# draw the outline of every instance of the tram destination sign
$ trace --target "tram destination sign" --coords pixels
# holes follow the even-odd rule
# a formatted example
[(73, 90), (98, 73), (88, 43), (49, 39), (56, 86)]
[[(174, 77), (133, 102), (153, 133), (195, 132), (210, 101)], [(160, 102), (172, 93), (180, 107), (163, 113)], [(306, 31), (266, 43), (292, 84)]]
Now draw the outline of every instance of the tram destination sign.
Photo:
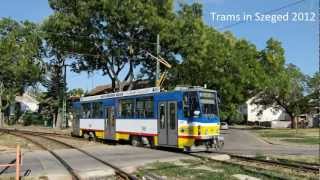
[(160, 88), (158, 87), (153, 87), (151, 88), (147, 88), (135, 90), (127, 91), (125, 91), (114, 93), (105, 94), (93, 96), (83, 97), (79, 100), (82, 102), (88, 101), (92, 101), (96, 100), (112, 98), (117, 97), (121, 97), (137, 95), (149, 94), (151, 93), (160, 92)]

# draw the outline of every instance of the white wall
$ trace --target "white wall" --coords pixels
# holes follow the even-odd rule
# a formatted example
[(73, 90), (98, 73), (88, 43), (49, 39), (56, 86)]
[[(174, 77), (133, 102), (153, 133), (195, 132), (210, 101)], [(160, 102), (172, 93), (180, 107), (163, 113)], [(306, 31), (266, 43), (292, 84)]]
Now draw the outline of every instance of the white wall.
[(274, 128), (290, 128), (291, 126), (291, 121), (272, 121), (271, 123), (271, 127)]
[(243, 109), (246, 109), (247, 119), (248, 122), (254, 122), (259, 121), (261, 122), (281, 120), (290, 120), (288, 115), (286, 114), (284, 110), (280, 109), (270, 108), (268, 108), (262, 111), (262, 114), (258, 116), (259, 111), (262, 110), (262, 107), (255, 104), (251, 104), (253, 97), (246, 102), (246, 108)]
[(15, 101), (20, 103), (21, 105), (21, 111), (24, 111), (22, 112), (29, 110), (27, 111), (37, 112), (39, 108), (39, 102), (37, 101), (33, 98), (25, 93), (25, 94), (22, 95), (24, 96), (16, 96)]

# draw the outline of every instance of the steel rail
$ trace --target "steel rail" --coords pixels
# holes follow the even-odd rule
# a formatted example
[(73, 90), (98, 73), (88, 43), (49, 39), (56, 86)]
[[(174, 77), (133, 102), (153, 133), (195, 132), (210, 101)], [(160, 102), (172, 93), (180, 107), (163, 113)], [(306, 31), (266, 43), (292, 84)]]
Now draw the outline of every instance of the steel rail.
[[(269, 170), (259, 167), (246, 165), (233, 162), (221, 160), (217, 160), (209, 158), (210, 157), (203, 156), (196, 154), (192, 154), (188, 153), (188, 155), (204, 160), (210, 161), (213, 162), (218, 162), (222, 164), (230, 165), (239, 167), (245, 171), (248, 172), (261, 175), (269, 178), (282, 180), (286, 180), (288, 179), (281, 176), (269, 173), (264, 172), (262, 171), (267, 171)], [(254, 170), (255, 169), (257, 170)]]
[(233, 158), (254, 162), (272, 164), (270, 165), (275, 165), (282, 166), (287, 168), (296, 169), (302, 171), (312, 172), (315, 173), (319, 173), (320, 166), (312, 166), (306, 163), (305, 165), (303, 162), (300, 162), (300, 164), (290, 163), (289, 164), (290, 161), (287, 162), (289, 163), (281, 162), (280, 162), (276, 160), (271, 160), (259, 159), (254, 157), (250, 157), (238, 155), (230, 153), (220, 152), (215, 152), (213, 153), (222, 154), (226, 154)]
[[(278, 159), (281, 160), (281, 161), (273, 160), (269, 160), (259, 159), (252, 157), (243, 156), (225, 152), (211, 152), (213, 153), (222, 154), (226, 154), (235, 159), (239, 159), (244, 161), (248, 161), (260, 163), (264, 163), (272, 165), (276, 165), (284, 167), (290, 169), (295, 169), (301, 171), (316, 173), (320, 173), (320, 168), (319, 164), (311, 163), (306, 163), (298, 161), (293, 161), (287, 160), (287, 162), (281, 162), (284, 159)], [(71, 138), (73, 137), (68, 135), (57, 133), (38, 132), (32, 131), (23, 130), (11, 129), (5, 129), (1, 128), (0, 131), (6, 130), (23, 132), (25, 133), (36, 134), (44, 137), (54, 141), (59, 141), (48, 137), (46, 137), (46, 135), (51, 135), (63, 138)], [(113, 165), (102, 160), (98, 158), (83, 150), (75, 147), (71, 145), (64, 143), (65, 144), (64, 145), (74, 149), (76, 149), (95, 159), (100, 162), (111, 167), (116, 170), (117, 168), (116, 166), (112, 167)], [(63, 143), (63, 142), (60, 141), (56, 143)], [(196, 156), (193, 153), (192, 156)], [(119, 170), (119, 176), (121, 173), (120, 172)], [(117, 169), (121, 170), (120, 168)], [(125, 172), (122, 173), (125, 174)], [(136, 177), (131, 177), (134, 178)]]
[[(8, 130), (7, 128), (6, 132), (9, 134), (17, 135), (15, 134), (17, 133), (11, 133), (12, 131), (16, 131), (19, 133), (28, 134), (28, 135), (40, 137), (48, 140), (53, 141), (59, 144), (61, 144), (69, 148), (78, 150), (80, 152), (100, 162), (105, 165), (110, 167), (115, 170), (115, 173), (125, 179), (134, 180), (138, 179), (134, 176), (128, 173), (127, 173), (120, 168), (114, 165), (99, 158), (84, 150), (71, 145), (59, 140), (48, 137), (47, 136), (47, 135), (51, 135), (54, 133), (45, 133), (44, 135), (40, 133), (36, 132), (28, 131), (12, 130)], [(46, 149), (43, 145), (37, 142), (34, 144), (42, 146)], [(30, 138), (28, 139), (26, 138), (24, 139), (31, 140)], [(57, 154), (53, 155), (56, 157)], [(4, 130), (2, 129), (0, 129), (0, 130)], [(49, 152), (51, 151), (52, 153), (51, 149)]]
[(79, 180), (81, 179), (67, 163), (65, 160), (64, 160), (57, 154), (53, 151), (48, 148), (42, 144), (32, 139), (31, 138), (24, 135), (13, 132), (7, 131), (6, 133), (22, 138), (27, 140), (36, 145), (42, 149), (47, 151), (55, 157), (64, 167), (68, 170), (72, 177), (72, 179)]

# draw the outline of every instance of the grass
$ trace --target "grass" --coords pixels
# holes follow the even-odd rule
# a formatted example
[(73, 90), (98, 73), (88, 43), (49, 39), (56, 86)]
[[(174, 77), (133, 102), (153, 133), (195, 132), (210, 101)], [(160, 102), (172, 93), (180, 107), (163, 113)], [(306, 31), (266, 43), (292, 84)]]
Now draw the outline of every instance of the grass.
[(300, 156), (292, 155), (265, 155), (258, 153), (257, 153), (255, 157), (255, 158), (264, 160), (268, 159), (275, 160), (286, 163), (294, 163), (296, 164), (298, 162), (305, 163), (320, 164), (320, 160), (318, 156), (308, 155), (298, 155)]
[[(222, 164), (218, 162), (205, 162), (198, 160), (192, 160), (180, 160), (181, 164), (172, 163), (164, 162), (159, 162), (150, 164), (144, 168), (140, 168), (137, 172), (137, 176), (142, 177), (150, 175), (163, 178), (164, 179), (178, 179), (191, 180), (196, 179), (207, 180), (216, 179), (214, 180), (238, 179), (232, 175), (239, 174), (246, 175), (263, 179), (271, 179), (253, 172), (249, 172), (237, 166)], [(272, 175), (272, 172), (267, 173)]]
[(307, 137), (303, 138), (299, 138), (285, 139), (281, 139), (281, 141), (283, 141), (295, 143), (310, 144), (310, 145), (319, 144), (320, 141), (319, 138)]
[(272, 140), (278, 140), (291, 143), (305, 144), (308, 145), (316, 145), (320, 143), (319, 134), (319, 129), (317, 128), (313, 128), (311, 129), (271, 129), (255, 130), (255, 131), (259, 136)]
[(315, 163), (320, 164), (320, 160), (318, 156), (306, 155), (298, 155), (300, 156), (292, 155), (273, 155), (269, 158), (274, 159), (280, 159), (285, 162), (296, 161), (310, 163)]
[(0, 153), (3, 152), (9, 151), (13, 151), (14, 153), (17, 144), (19, 144), (21, 148), (25, 149), (29, 149), (30, 148), (30, 144), (26, 141), (24, 139), (18, 138), (14, 136), (8, 134), (2, 133), (4, 134), (0, 134)]

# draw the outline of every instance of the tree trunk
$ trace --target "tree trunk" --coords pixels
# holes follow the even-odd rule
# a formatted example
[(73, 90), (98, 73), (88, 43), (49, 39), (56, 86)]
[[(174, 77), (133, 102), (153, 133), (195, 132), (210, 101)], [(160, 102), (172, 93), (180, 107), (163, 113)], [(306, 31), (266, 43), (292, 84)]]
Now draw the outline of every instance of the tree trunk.
[(291, 128), (294, 129), (298, 127), (297, 124), (298, 120), (297, 122), (297, 117), (290, 114), (289, 114), (291, 121)]
[(58, 113), (56, 119), (56, 124), (55, 128), (59, 128), (58, 129), (62, 128), (62, 120), (63, 118), (62, 117), (63, 113), (62, 115), (62, 110), (63, 109), (59, 108)]
[(0, 127), (3, 127), (4, 125), (4, 119), (2, 109), (2, 102), (1, 93), (0, 95)]
[(116, 78), (116, 91), (119, 92), (123, 91), (123, 86), (121, 82), (118, 78), (117, 76)]
[(0, 127), (4, 127), (4, 114), (2, 110), (3, 110), (2, 97), (2, 96), (4, 93), (4, 85), (2, 81), (0, 81)]
[(56, 126), (56, 113), (52, 113), (52, 128), (55, 128)]
[(112, 83), (112, 91), (115, 92), (117, 91), (114, 89), (116, 89), (116, 85), (115, 80), (114, 78), (111, 79)]
[(132, 61), (128, 62), (130, 63), (129, 71), (125, 78), (124, 79), (124, 85), (128, 85), (128, 89), (126, 90), (132, 90), (133, 88), (133, 81), (134, 77), (133, 70), (133, 65)]

